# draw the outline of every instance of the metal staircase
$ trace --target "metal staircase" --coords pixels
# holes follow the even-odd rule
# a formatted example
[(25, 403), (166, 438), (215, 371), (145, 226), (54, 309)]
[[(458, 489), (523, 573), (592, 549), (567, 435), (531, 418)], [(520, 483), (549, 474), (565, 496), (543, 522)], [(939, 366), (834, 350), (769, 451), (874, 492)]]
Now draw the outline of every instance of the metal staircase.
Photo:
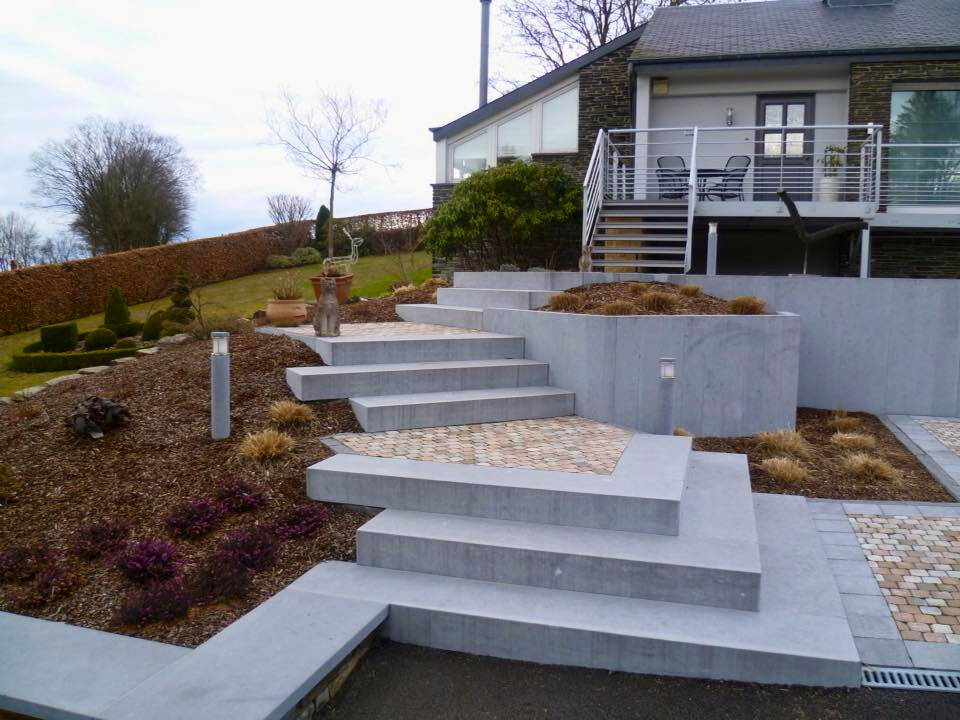
[(688, 202), (684, 200), (605, 200), (600, 208), (591, 242), (593, 266), (598, 269), (623, 268), (657, 272), (666, 271), (686, 272), (686, 261), (689, 236)]

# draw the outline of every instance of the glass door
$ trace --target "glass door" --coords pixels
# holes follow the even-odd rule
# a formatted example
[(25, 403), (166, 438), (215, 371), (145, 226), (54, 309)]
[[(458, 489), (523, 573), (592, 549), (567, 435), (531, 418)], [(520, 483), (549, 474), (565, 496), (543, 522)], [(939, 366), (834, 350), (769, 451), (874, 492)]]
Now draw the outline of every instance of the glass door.
[(758, 96), (757, 123), (756, 156), (753, 191), (753, 200), (777, 200), (776, 191), (782, 188), (788, 190), (793, 199), (799, 201), (810, 201), (812, 196), (814, 161), (814, 130), (807, 126), (813, 126), (814, 98), (811, 94), (790, 96)]

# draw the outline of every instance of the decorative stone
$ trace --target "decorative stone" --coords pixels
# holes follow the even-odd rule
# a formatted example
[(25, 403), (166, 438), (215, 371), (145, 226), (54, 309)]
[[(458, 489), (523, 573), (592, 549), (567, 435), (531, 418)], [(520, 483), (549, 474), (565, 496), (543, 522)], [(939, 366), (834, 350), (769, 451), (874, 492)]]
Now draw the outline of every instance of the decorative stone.
[(2, 396), (4, 397), (0, 397), (0, 405), (2, 405), (11, 404), (15, 402), (14, 398), (9, 396)]
[(111, 361), (111, 365), (120, 365), (136, 361), (136, 357), (119, 357), (121, 358), (116, 358)]
[(70, 374), (53, 378), (45, 383), (46, 387), (51, 387), (62, 383), (76, 380), (83, 379), (83, 375), (79, 374)]
[(33, 397), (45, 389), (45, 385), (38, 385), (19, 390), (14, 393), (14, 398), (18, 400), (28, 399)]
[(336, 337), (340, 335), (339, 316), (338, 309), (339, 305), (336, 293), (336, 285), (335, 278), (322, 277), (321, 281), (322, 295), (317, 305), (313, 320), (313, 326), (317, 337)]
[(153, 346), (155, 347), (142, 348), (137, 351), (137, 356), (146, 356), (155, 354), (159, 351), (159, 347)]
[(110, 366), (103, 365), (105, 366), (92, 366), (79, 369), (78, 372), (83, 375), (92, 375), (101, 373), (110, 369)]
[(191, 335), (184, 333), (180, 333), (171, 336), (163, 337), (157, 340), (157, 346), (174, 345), (179, 345), (191, 339)]

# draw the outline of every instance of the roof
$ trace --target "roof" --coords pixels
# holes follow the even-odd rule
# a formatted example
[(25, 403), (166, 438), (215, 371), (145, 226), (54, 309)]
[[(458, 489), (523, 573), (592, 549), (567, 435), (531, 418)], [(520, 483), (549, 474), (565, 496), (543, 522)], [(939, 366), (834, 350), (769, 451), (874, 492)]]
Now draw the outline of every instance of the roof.
[(643, 25), (614, 39), (562, 66), (510, 92), (443, 126), (430, 129), (435, 141), (454, 135), (462, 130), (467, 129), (565, 80), (574, 76), (584, 67), (611, 53), (616, 51), (637, 40), (643, 31)]
[(767, 2), (665, 8), (657, 10), (649, 22), (631, 57), (632, 62), (667, 62), (766, 57), (789, 57), (943, 50), (960, 48), (960, 0), (897, 0), (891, 4), (832, 8), (821, 0), (772, 0)]

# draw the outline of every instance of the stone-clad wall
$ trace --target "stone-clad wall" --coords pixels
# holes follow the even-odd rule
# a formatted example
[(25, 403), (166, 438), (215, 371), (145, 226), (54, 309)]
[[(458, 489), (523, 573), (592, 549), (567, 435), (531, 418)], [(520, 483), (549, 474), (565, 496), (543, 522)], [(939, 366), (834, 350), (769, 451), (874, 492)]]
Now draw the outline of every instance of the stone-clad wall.
[(883, 234), (875, 232), (871, 239), (872, 248), (871, 257), (871, 276), (879, 278), (929, 278), (960, 279), (960, 232), (954, 231), (952, 235), (924, 234), (925, 230), (911, 233)]
[(925, 60), (908, 62), (882, 62), (854, 63), (850, 65), (849, 124), (864, 124), (872, 122), (883, 124), (886, 138), (890, 119), (892, 86), (897, 83), (932, 81), (949, 81), (960, 80), (960, 60)]

